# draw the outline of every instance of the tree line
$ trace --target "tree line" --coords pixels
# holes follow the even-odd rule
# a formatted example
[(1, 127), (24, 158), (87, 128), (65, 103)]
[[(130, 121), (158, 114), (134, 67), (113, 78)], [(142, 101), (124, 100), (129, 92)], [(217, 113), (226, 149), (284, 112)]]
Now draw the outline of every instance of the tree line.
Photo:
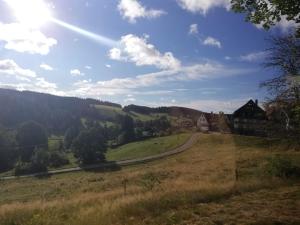
[[(49, 167), (54, 168), (69, 164), (68, 154), (72, 154), (76, 158), (79, 165), (83, 165), (97, 163), (105, 161), (105, 154), (108, 148), (138, 140), (148, 137), (169, 134), (171, 125), (169, 121), (166, 117), (161, 117), (154, 120), (143, 122), (139, 120), (135, 121), (128, 115), (117, 115), (115, 119), (117, 122), (115, 126), (102, 125), (99, 121), (93, 120), (87, 121), (84, 125), (81, 123), (75, 123), (66, 130), (62, 139), (58, 139), (58, 146), (55, 148), (50, 148), (49, 143), (49, 135), (43, 125), (35, 121), (28, 121), (21, 124), (16, 130), (0, 127), (0, 171), (4, 171), (14, 169), (15, 175), (25, 174), (39, 172), (46, 172)], [(148, 135), (143, 135), (145, 131)]]

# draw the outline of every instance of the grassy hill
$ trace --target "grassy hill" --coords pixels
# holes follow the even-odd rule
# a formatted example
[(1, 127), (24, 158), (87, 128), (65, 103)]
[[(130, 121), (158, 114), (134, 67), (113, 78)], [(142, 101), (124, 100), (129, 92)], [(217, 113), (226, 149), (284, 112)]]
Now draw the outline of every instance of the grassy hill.
[(153, 108), (142, 106), (131, 105), (124, 107), (118, 104), (94, 99), (84, 99), (73, 97), (64, 97), (27, 91), (20, 91), (4, 89), (0, 89), (0, 105), (6, 106), (0, 109), (0, 129), (3, 125), (4, 128), (15, 129), (21, 124), (27, 121), (33, 120), (43, 125), (46, 129), (49, 135), (63, 135), (67, 129), (73, 126), (77, 126), (84, 125), (86, 121), (96, 121), (102, 125), (106, 124), (109, 126), (117, 125), (118, 121), (117, 116), (129, 115), (136, 121), (148, 121), (158, 119), (163, 116), (168, 118), (172, 123), (172, 125), (178, 125), (176, 121), (182, 122), (180, 121), (185, 118), (189, 119), (198, 117), (201, 112), (196, 110), (180, 107), (163, 107)]
[(170, 136), (154, 138), (143, 141), (136, 142), (127, 144), (119, 147), (115, 149), (111, 149), (107, 151), (106, 158), (109, 161), (114, 161), (139, 158), (158, 154), (171, 150), (176, 147), (181, 145), (186, 142), (191, 135), (192, 134), (186, 133), (181, 133), (183, 134), (172, 135)]
[[(274, 178), (274, 173), (270, 173), (270, 168), (276, 168), (276, 161), (269, 160), (279, 156), (295, 165), (300, 165), (300, 151), (290, 150), (261, 138), (214, 134), (199, 134), (198, 141), (192, 148), (181, 154), (165, 159), (141, 165), (127, 167), (114, 171), (98, 171), (64, 174), (42, 179), (33, 178), (0, 182), (0, 225), (56, 225), (63, 224), (82, 225), (137, 224), (141, 225), (198, 224), (300, 224), (300, 181), (298, 177)], [(126, 193), (123, 187), (126, 182)]]

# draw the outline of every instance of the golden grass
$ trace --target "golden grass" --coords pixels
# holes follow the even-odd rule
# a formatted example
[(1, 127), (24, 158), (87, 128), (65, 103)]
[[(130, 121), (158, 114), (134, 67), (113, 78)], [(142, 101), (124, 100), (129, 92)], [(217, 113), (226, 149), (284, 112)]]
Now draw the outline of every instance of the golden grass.
[[(295, 224), (300, 221), (300, 189), (298, 180), (280, 180), (268, 177), (264, 172), (264, 163), (270, 155), (281, 153), (280, 149), (272, 150), (272, 146), (262, 143), (263, 140), (251, 139), (251, 143), (247, 144), (248, 138), (230, 135), (209, 134), (200, 134), (196, 144), (188, 151), (170, 158), (136, 166), (127, 167), (118, 171), (101, 173), (97, 172), (82, 172), (59, 175), (44, 179), (25, 179), (0, 182), (0, 225), (7, 225), (69, 225), (150, 224), (270, 224), (277, 222), (284, 224)], [(289, 155), (294, 158), (299, 157), (300, 152), (288, 151)], [(128, 179), (125, 195), (123, 183), (124, 179)], [(239, 174), (239, 181), (236, 181), (236, 168)], [(155, 180), (147, 179), (154, 176)], [(281, 205), (284, 210), (279, 210)]]

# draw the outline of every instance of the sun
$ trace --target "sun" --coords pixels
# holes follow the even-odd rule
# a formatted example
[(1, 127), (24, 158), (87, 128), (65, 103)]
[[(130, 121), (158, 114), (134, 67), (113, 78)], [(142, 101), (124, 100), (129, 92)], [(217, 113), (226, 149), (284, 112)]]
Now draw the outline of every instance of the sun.
[(35, 28), (39, 27), (43, 25), (51, 19), (51, 13), (48, 5), (42, 0), (5, 0), (12, 9), (18, 21), (24, 25), (30, 27)]

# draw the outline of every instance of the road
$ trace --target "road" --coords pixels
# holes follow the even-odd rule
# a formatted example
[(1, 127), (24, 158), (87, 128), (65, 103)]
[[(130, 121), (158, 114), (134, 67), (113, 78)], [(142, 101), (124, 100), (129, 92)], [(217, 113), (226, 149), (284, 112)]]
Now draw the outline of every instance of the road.
[(193, 145), (197, 139), (198, 135), (197, 133), (194, 133), (185, 143), (169, 151), (155, 155), (136, 159), (124, 160), (112, 162), (108, 162), (104, 163), (80, 167), (76, 167), (64, 169), (52, 170), (47, 172), (37, 173), (27, 175), (17, 176), (12, 176), (0, 177), (0, 180), (9, 180), (21, 178), (25, 178), (43, 176), (48, 176), (58, 174), (87, 170), (107, 168), (114, 167), (120, 167), (125, 166), (134, 165), (151, 161), (160, 159), (180, 153), (188, 149), (193, 146)]

